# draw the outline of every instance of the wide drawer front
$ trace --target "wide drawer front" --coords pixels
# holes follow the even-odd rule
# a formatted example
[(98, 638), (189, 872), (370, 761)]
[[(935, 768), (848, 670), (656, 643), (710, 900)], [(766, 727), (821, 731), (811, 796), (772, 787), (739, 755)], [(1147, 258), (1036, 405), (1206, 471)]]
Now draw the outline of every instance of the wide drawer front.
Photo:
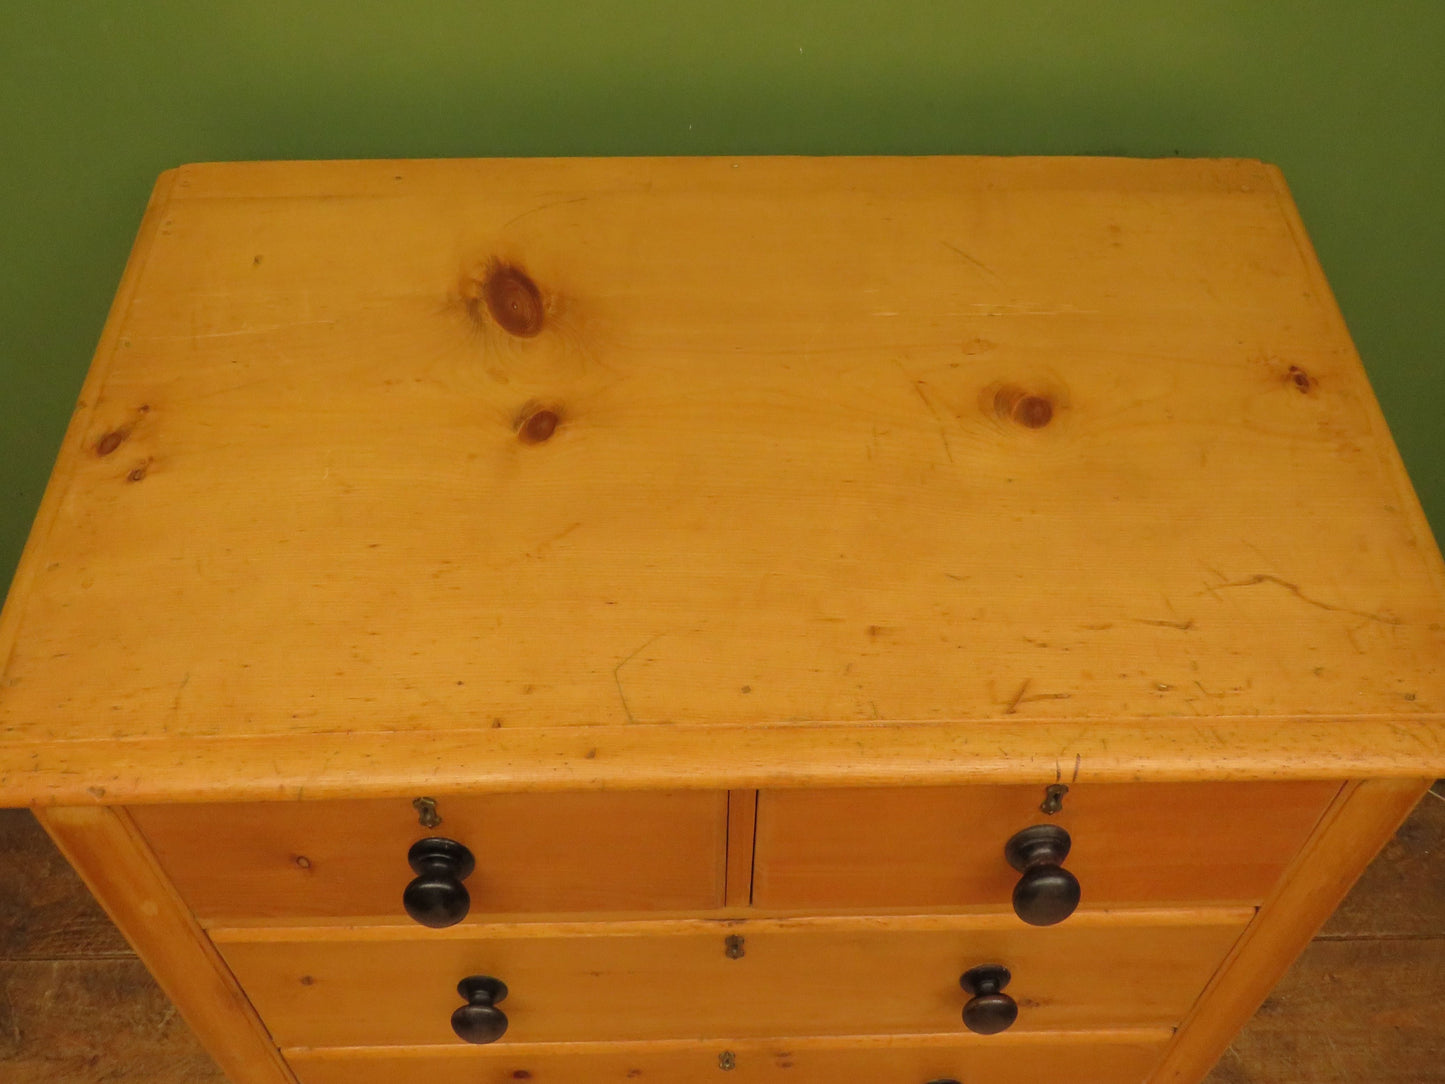
[(637, 1040), (679, 1038), (963, 1032), (960, 975), (978, 965), (1001, 964), (1013, 973), (1006, 991), (1020, 1006), (1015, 1032), (1169, 1025), (1178, 1022), (1253, 914), (1240, 910), (1087, 915), (1052, 929), (1024, 928), (1010, 915), (878, 919), (785, 920), (730, 923), (701, 921), (472, 927), (415, 936), (402, 928), (216, 931), (214, 938), (277, 1042), (284, 1047), (460, 1043), (451, 1026), (459, 979), (477, 974), (500, 979), (510, 990), (499, 1006), (510, 1022), (502, 1043)]
[(779, 1041), (747, 1039), (708, 1043), (684, 1042), (577, 1044), (535, 1044), (478, 1048), (396, 1050), (389, 1048), (293, 1052), (288, 1060), (300, 1084), (512, 1084), (629, 1084), (652, 1081), (668, 1084), (914, 1084), (945, 1080), (999, 1084), (1082, 1081), (1092, 1084), (1140, 1084), (1159, 1059), (1171, 1033), (1165, 1029), (1118, 1032), (878, 1037), (850, 1040), (808, 1038)]
[(340, 917), (407, 921), (401, 895), (416, 874), (408, 863), (408, 849), (419, 839), (438, 835), (463, 844), (475, 858), (475, 871), (465, 879), (472, 920), (509, 913), (692, 910), (721, 906), (725, 874), (727, 794), (715, 792), (580, 792), (441, 798), (436, 805), (442, 822), (431, 829), (422, 826), (410, 799), (247, 803), (132, 808), (132, 816), (189, 906), (206, 923), (245, 919)]
[(983, 906), (1007, 908), (1020, 874), (1005, 860), (1005, 844), (1019, 830), (1042, 822), (1064, 828), (1072, 842), (1064, 866), (1080, 880), (1083, 907), (1205, 903), (1257, 903), (1266, 896), (1339, 789), (1338, 782), (1082, 784), (1068, 790), (1056, 815), (1042, 813), (1043, 786), (1024, 786), (771, 790), (759, 793), (752, 903), (762, 909), (796, 909)]

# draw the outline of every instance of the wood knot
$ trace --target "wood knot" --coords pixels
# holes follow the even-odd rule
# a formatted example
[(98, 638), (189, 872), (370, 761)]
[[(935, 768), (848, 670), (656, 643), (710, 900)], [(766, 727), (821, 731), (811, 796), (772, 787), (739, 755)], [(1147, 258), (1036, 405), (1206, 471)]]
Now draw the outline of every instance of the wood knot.
[(1314, 388), (1314, 381), (1306, 371), (1297, 366), (1291, 365), (1286, 374), (1286, 380), (1302, 393), (1308, 393)]
[(1038, 429), (1047, 426), (1054, 417), (1054, 402), (1047, 396), (1028, 392), (1012, 385), (996, 389), (993, 399), (993, 407), (996, 415), (1031, 429)]
[(97, 456), (104, 457), (114, 453), (129, 435), (128, 429), (121, 428), (110, 431), (104, 434), (97, 442), (94, 449)]
[(482, 283), (482, 298), (491, 317), (507, 332), (517, 337), (534, 337), (542, 331), (545, 317), (543, 296), (539, 288), (523, 270), (509, 264), (498, 263), (489, 268)]
[(517, 437), (525, 443), (534, 444), (545, 442), (553, 436), (561, 420), (559, 414), (556, 410), (546, 407), (525, 409), (517, 425)]

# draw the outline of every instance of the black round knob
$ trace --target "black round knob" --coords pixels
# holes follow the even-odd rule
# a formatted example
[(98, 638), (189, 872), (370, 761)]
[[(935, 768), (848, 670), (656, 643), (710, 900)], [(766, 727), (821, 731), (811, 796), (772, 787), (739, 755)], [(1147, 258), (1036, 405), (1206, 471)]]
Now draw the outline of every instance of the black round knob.
[(1045, 824), (1029, 827), (1015, 834), (1006, 844), (1004, 853), (1009, 865), (1024, 874), (1015, 887), (1012, 897), (1013, 909), (1020, 919), (1034, 926), (1047, 926), (1061, 922), (1072, 914), (1080, 902), (1081, 890), (1077, 877), (1061, 867), (1070, 850), (1071, 842), (1068, 832), (1058, 826)]
[(996, 1034), (1005, 1030), (1014, 1023), (1018, 1015), (1018, 1004), (1009, 996), (1001, 992), (1010, 980), (1011, 976), (1007, 968), (996, 964), (987, 964), (971, 968), (960, 977), (960, 986), (972, 997), (964, 1006), (962, 1013), (963, 1022), (970, 1031), (984, 1035)]
[(417, 922), (430, 928), (442, 928), (457, 924), (465, 918), (469, 910), (470, 896), (462, 882), (474, 871), (475, 861), (470, 851), (460, 843), (443, 837), (433, 837), (420, 840), (411, 846), (407, 859), (417, 877), (408, 884), (403, 894), (403, 902), (406, 912)]
[(465, 977), (458, 985), (458, 994), (468, 1002), (454, 1011), (450, 1020), (453, 1030), (460, 1039), (473, 1044), (488, 1044), (500, 1039), (507, 1029), (508, 1020), (503, 1011), (495, 1007), (495, 1003), (504, 1000), (508, 992), (505, 983), (495, 977), (478, 975)]

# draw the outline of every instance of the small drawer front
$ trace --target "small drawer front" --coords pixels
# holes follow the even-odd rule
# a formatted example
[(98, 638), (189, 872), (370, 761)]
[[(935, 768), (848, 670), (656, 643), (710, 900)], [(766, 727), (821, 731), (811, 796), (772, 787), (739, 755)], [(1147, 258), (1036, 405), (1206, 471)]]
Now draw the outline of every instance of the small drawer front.
[(713, 792), (585, 792), (440, 798), (436, 807), (442, 822), (432, 829), (422, 827), (409, 799), (133, 807), (131, 814), (187, 903), (204, 922), (335, 917), (408, 922), (401, 896), (415, 874), (408, 862), (408, 849), (419, 839), (440, 835), (463, 844), (475, 857), (475, 871), (463, 882), (470, 897), (469, 921), (500, 914), (551, 912), (612, 912), (711, 909), (722, 904), (725, 873), (727, 795)]
[(758, 795), (753, 905), (778, 910), (975, 906), (1007, 909), (1020, 874), (1005, 859), (1005, 842), (1026, 826), (1052, 823), (1068, 832), (1072, 845), (1064, 865), (1080, 881), (1083, 907), (1234, 903), (1256, 904), (1266, 896), (1340, 788), (1338, 782), (1306, 783), (1084, 784), (1070, 788), (1057, 815), (1041, 812), (1046, 789), (1036, 786), (775, 790)]
[[(626, 1043), (506, 1046), (435, 1050), (296, 1051), (288, 1060), (300, 1084), (394, 1084), (411, 1081), (433, 1084), (513, 1084), (521, 1079), (540, 1084), (632, 1084), (638, 1080), (683, 1084), (915, 1084), (941, 1080), (976, 1081), (1086, 1081), (1090, 1084), (1140, 1084), (1162, 1055), (1169, 1031), (1144, 1030), (1081, 1035), (913, 1036), (847, 1040), (806, 1038), (778, 1041), (726, 1040), (709, 1043)], [(718, 1075), (728, 1065), (729, 1076)]]
[(509, 1021), (502, 1043), (612, 1041), (724, 1037), (965, 1033), (960, 975), (979, 964), (1002, 964), (1013, 973), (1005, 992), (1020, 1006), (1012, 1032), (1168, 1026), (1180, 1020), (1252, 915), (1249, 910), (1149, 913), (1126, 923), (1111, 915), (1089, 915), (1059, 927), (1035, 931), (1001, 916), (740, 923), (631, 923), (608, 926), (466, 927), (440, 937), (418, 937), (399, 929), (295, 931), (282, 940), (272, 931), (218, 931), (216, 942), (280, 1046), (459, 1044), (450, 1019), (462, 1002), (456, 986), (464, 976), (487, 975), (506, 983), (508, 995), (497, 1004)]

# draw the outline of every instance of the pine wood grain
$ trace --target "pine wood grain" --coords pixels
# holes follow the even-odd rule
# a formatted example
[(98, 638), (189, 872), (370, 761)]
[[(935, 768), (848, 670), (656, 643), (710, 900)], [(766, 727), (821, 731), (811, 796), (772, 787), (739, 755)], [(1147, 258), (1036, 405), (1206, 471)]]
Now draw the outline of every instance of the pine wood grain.
[(591, 789), (715, 789), (736, 787), (921, 785), (1072, 782), (1300, 780), (1392, 778), (1445, 766), (1445, 717), (1413, 720), (1410, 726), (1387, 720), (1297, 722), (1244, 719), (1153, 722), (1147, 730), (1124, 722), (1055, 722), (827, 724), (578, 727), (348, 735), (318, 763), (313, 740), (304, 735), (207, 739), (191, 745), (163, 740), (71, 742), (31, 749), (22, 768), (0, 771), (0, 802), (74, 805), (143, 802), (269, 801), (393, 796), (422, 790), (435, 795)]
[[(935, 722), (1078, 725), (1053, 755), (1089, 754), (1095, 725), (1130, 723), (1147, 738), (1156, 720), (1224, 719), (1268, 750), (1285, 730), (1316, 762), (1367, 755), (1352, 720), (1399, 727), (1397, 763), (1444, 771), (1445, 577), (1351, 346), (1274, 170), (1253, 162), (946, 159), (697, 159), (216, 165), (183, 168), (160, 193), (0, 631), (0, 793), (30, 801), (95, 788), (156, 796), (202, 786), (174, 768), (176, 755), (210, 779), (221, 762), (274, 791), (333, 784), (356, 766), (344, 735), (606, 725)], [(418, 781), (435, 762), (403, 741), (357, 750)], [(260, 737), (300, 737), (296, 754), (276, 761)], [(462, 744), (494, 766), (505, 748), (474, 737)], [(695, 763), (717, 743), (705, 725), (691, 733)], [(492, 307), (503, 272), (523, 306)], [(118, 736), (134, 768), (101, 768)], [(993, 760), (1016, 764), (1010, 744), (989, 743)]]
[(1004, 844), (1014, 833), (1032, 824), (1051, 823), (1069, 832), (1073, 842), (1065, 865), (1082, 882), (1084, 907), (1228, 902), (1258, 903), (1271, 890), (1340, 788), (1334, 783), (1075, 785), (1065, 795), (1061, 812), (1049, 817), (1040, 811), (1044, 787), (892, 788), (764, 791), (760, 792), (753, 900), (758, 907), (780, 909), (991, 906), (1006, 909), (1019, 875), (1004, 859)]
[[(425, 1080), (432, 1084), (505, 1084), (527, 1079), (542, 1084), (610, 1084), (615, 1081), (658, 1080), (673, 1084), (714, 1084), (718, 1081), (782, 1084), (875, 1084), (879, 1081), (1010, 1080), (1086, 1079), (1091, 1084), (1137, 1084), (1159, 1052), (1165, 1034), (1142, 1029), (1134, 1031), (1024, 1035), (1010, 1033), (987, 1037), (967, 1035), (883, 1036), (852, 1040), (805, 1038), (764, 1041), (732, 1038), (710, 1043), (680, 1042), (580, 1044), (530, 1044), (525, 1047), (376, 1049), (292, 1052), (300, 1084), (390, 1084), (402, 1080)], [(733, 1067), (726, 1078), (719, 1077), (719, 1057), (731, 1053)]]
[(408, 849), (415, 840), (433, 835), (455, 839), (473, 851), (477, 869), (465, 882), (472, 901), (468, 922), (486, 922), (499, 913), (546, 912), (685, 911), (720, 907), (723, 903), (727, 838), (727, 794), (698, 792), (620, 792), (454, 797), (437, 802), (442, 821), (435, 829), (422, 828), (409, 799), (345, 802), (240, 803), (220, 805), (135, 807), (131, 815), (188, 905), (204, 923), (251, 918), (380, 917), (409, 922), (401, 905), (401, 893), (414, 875), (407, 862)]
[[(1014, 974), (1008, 991), (1020, 1004), (1018, 1032), (1169, 1025), (1183, 1015), (1253, 915), (1249, 910), (1200, 910), (1121, 915), (1078, 915), (1068, 923), (1045, 929), (1026, 928), (1012, 916), (454, 927), (428, 937), (393, 928), (211, 931), (219, 948), (282, 1047), (458, 1043), (448, 1022), (459, 1003), (455, 983), (468, 974), (492, 975), (509, 984), (507, 1041), (520, 1043), (748, 1036), (845, 1035), (963, 1031), (959, 976), (972, 965), (1003, 962)], [(742, 956), (728, 952), (727, 937), (743, 937)], [(1108, 973), (1110, 997), (1099, 998), (1100, 975)]]

